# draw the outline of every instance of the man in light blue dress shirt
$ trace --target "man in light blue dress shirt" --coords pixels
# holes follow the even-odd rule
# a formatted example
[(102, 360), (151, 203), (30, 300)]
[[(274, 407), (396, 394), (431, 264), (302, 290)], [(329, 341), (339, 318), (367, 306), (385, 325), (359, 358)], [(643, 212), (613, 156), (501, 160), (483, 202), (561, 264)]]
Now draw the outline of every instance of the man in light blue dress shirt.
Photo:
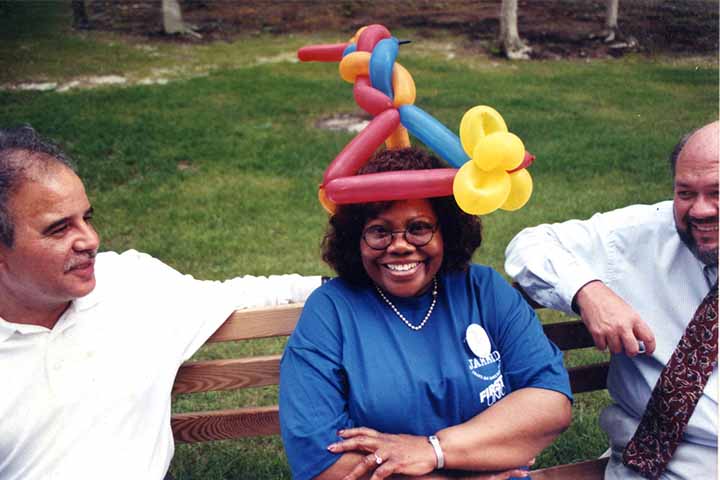
[[(506, 251), (506, 270), (534, 300), (545, 306), (571, 314), (579, 313), (600, 350), (609, 349), (612, 353), (608, 387), (614, 403), (601, 414), (600, 422), (610, 439), (611, 455), (605, 479), (641, 479), (640, 475), (622, 465), (622, 452), (638, 426), (653, 388), (700, 303), (718, 279), (718, 188), (719, 124), (715, 121), (682, 138), (671, 156), (674, 191), (673, 200), (650, 205), (634, 205), (606, 213), (599, 213), (584, 221), (575, 220), (525, 229), (512, 240)], [(684, 437), (661, 478), (679, 480), (717, 477), (718, 375), (715, 367), (685, 431)]]

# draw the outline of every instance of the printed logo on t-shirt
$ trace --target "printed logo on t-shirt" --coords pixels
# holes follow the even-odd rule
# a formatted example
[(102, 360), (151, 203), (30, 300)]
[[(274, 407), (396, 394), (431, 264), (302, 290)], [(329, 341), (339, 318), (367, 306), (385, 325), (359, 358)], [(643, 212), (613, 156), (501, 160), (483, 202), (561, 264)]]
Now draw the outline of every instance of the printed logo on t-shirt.
[(492, 350), (492, 344), (486, 331), (479, 324), (471, 324), (466, 328), (465, 343), (474, 356), (467, 359), (469, 368), (472, 375), (481, 380), (485, 387), (479, 394), (480, 402), (490, 406), (505, 395), (504, 381), (501, 372), (501, 362), (500, 353), (496, 350)]
[(499, 352), (496, 350), (484, 357), (478, 357), (468, 358), (468, 364), (470, 372), (479, 379), (491, 383), (484, 388), (479, 394), (480, 402), (491, 406), (497, 401), (505, 395), (505, 388), (502, 374), (501, 373), (501, 361)]
[(495, 380), (500, 374), (500, 366), (501, 362), (499, 353), (496, 349), (488, 355), (483, 357), (478, 357), (468, 358), (468, 363), (470, 371), (477, 378), (487, 381)]

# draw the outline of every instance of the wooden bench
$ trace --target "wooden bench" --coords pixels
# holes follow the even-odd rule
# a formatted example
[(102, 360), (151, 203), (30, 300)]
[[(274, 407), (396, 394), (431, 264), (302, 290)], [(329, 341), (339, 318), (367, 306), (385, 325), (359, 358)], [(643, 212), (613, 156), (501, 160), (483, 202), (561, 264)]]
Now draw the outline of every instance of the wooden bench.
[[(231, 390), (278, 384), (280, 354), (242, 358), (186, 362), (179, 370), (173, 389), (173, 394)], [(182, 413), (174, 414), (171, 421), (176, 443), (190, 443), (279, 434), (278, 406), (251, 406), (228, 410)], [(303, 306), (296, 304), (269, 308), (236, 311), (213, 335), (207, 342), (224, 342), (287, 336), (291, 334)], [(599, 459), (567, 465), (561, 465), (533, 471), (532, 476), (534, 480), (577, 479), (601, 479), (607, 459)], [(563, 351), (593, 346), (593, 340), (580, 320), (544, 325), (546, 335)], [(607, 363), (575, 367), (569, 369), (572, 392), (577, 393), (606, 389)]]

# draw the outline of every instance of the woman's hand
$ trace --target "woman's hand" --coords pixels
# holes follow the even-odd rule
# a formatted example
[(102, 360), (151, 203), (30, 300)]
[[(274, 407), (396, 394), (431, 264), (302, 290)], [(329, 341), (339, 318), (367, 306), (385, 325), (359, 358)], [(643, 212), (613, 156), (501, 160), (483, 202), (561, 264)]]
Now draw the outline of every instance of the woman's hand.
[(368, 452), (361, 462), (356, 465), (345, 478), (345, 480), (354, 480), (374, 470), (371, 480), (386, 478), (393, 474), (402, 474), (412, 476), (420, 476), (431, 472), (437, 467), (437, 459), (434, 451), (426, 437), (401, 434), (385, 434), (369, 428), (362, 427), (342, 430), (338, 434), (345, 440), (329, 445), (328, 450), (334, 453), (355, 452)]
[[(435, 471), (437, 460), (433, 449), (425, 436), (385, 434), (369, 428), (361, 427), (343, 430), (338, 433), (345, 440), (329, 445), (328, 450), (334, 453), (344, 453), (348, 452), (367, 453), (342, 480), (354, 480), (372, 472), (371, 480), (377, 480), (392, 476), (396, 478), (404, 476), (432, 479), (465, 478), (475, 480), (504, 480), (514, 477), (528, 477), (529, 471), (521, 469), (511, 469), (499, 472), (474, 473), (468, 472), (466, 476), (453, 472)], [(534, 464), (534, 458), (528, 465)]]

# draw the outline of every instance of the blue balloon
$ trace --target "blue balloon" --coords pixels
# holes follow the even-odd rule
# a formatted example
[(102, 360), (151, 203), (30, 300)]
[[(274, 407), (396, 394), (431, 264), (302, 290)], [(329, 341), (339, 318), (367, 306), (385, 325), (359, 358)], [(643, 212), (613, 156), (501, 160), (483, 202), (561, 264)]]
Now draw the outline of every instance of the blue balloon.
[(372, 52), (369, 64), (370, 79), (372, 87), (382, 92), (392, 100), (394, 96), (392, 85), (392, 73), (395, 61), (398, 54), (399, 44), (397, 38), (391, 37), (382, 40), (378, 42)]
[(460, 139), (452, 132), (432, 116), (415, 105), (403, 105), (398, 108), (402, 125), (411, 133), (442, 158), (455, 168), (459, 168), (470, 159), (462, 147)]
[(351, 42), (344, 50), (342, 56), (344, 57), (350, 53), (351, 53), (355, 52), (357, 47), (356, 44), (352, 43)]

